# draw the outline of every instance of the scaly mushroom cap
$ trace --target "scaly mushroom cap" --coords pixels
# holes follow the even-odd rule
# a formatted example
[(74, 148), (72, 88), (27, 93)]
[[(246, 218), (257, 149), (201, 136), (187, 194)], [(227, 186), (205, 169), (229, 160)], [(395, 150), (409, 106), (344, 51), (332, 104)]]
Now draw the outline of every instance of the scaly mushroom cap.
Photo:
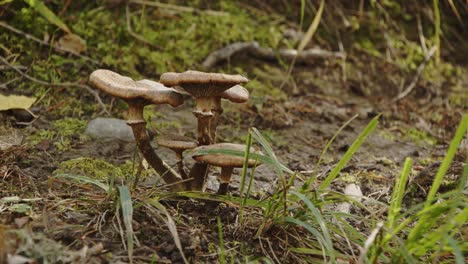
[[(225, 154), (205, 154), (201, 155), (196, 155), (192, 157), (199, 162), (221, 167), (242, 167), (244, 162), (244, 158), (242, 157)], [(204, 146), (200, 146), (194, 149), (195, 153), (202, 150), (219, 150), (217, 149), (226, 150), (245, 151), (246, 146), (241, 144), (225, 143), (219, 143), (217, 144), (208, 145)], [(253, 167), (256, 163), (261, 164), (254, 159), (249, 159), (248, 164), (249, 167)], [(251, 146), (250, 153), (260, 154), (260, 152), (256, 151)]]
[(174, 150), (184, 150), (196, 148), (198, 146), (198, 142), (192, 138), (178, 135), (166, 135), (162, 136), (159, 136), (156, 141), (159, 146), (165, 147)]
[(244, 103), (248, 101), (249, 97), (249, 93), (247, 89), (239, 85), (236, 85), (221, 93), (220, 97), (228, 100), (235, 103)]
[(91, 74), (89, 79), (91, 84), (97, 88), (113, 96), (118, 97), (126, 101), (140, 100), (147, 104), (169, 104), (174, 107), (183, 104), (183, 97), (173, 89), (166, 87), (160, 83), (148, 80), (135, 81), (130, 78), (108, 70), (102, 69), (98, 69)]
[(208, 73), (196, 71), (187, 71), (182, 73), (178, 73), (170, 72), (162, 74), (160, 78), (161, 83), (167, 86), (181, 86), (186, 91), (196, 98), (201, 97), (209, 97), (216, 96), (233, 86), (248, 82), (248, 79), (240, 75), (230, 75), (218, 73)]

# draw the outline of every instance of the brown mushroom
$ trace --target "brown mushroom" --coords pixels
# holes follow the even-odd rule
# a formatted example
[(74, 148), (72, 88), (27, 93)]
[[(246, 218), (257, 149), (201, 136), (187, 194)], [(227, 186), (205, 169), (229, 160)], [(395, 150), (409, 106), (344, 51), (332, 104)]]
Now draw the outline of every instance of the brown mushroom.
[(140, 150), (144, 157), (148, 162), (161, 176), (165, 182), (171, 185), (171, 190), (179, 190), (184, 188), (183, 184), (178, 182), (182, 181), (182, 177), (175, 171), (162, 161), (152, 148), (150, 142), (150, 138), (146, 131), (146, 123), (143, 117), (143, 109), (146, 105), (153, 104), (169, 104), (174, 107), (183, 104), (183, 97), (174, 90), (159, 83), (148, 80), (135, 81), (128, 77), (123, 76), (109, 70), (100, 69), (95, 71), (91, 74), (89, 79), (91, 84), (97, 88), (109, 94), (122, 99), (129, 105), (127, 120), (127, 124), (131, 126), (135, 139)]
[(175, 152), (177, 160), (179, 171), (183, 179), (187, 179), (187, 175), (184, 168), (183, 161), (183, 152), (186, 150), (195, 148), (198, 146), (198, 142), (192, 138), (179, 135), (165, 135), (163, 136), (159, 136), (156, 141), (159, 146), (165, 147), (170, 149)]
[[(206, 154), (194, 155), (193, 158), (198, 162), (221, 167), (220, 182), (220, 186), (217, 194), (226, 194), (228, 186), (230, 182), (232, 173), (234, 168), (239, 168), (243, 167), (244, 162), (244, 158), (242, 157), (232, 155), (216, 153), (217, 154)], [(206, 146), (200, 146), (194, 149), (195, 154), (197, 152), (209, 150), (224, 150), (245, 151), (246, 146), (241, 144), (223, 143), (219, 143)], [(249, 159), (247, 163), (247, 167), (252, 167), (260, 163), (254, 159)], [(251, 148), (249, 153), (260, 153)]]
[[(248, 79), (240, 75), (231, 75), (216, 73), (208, 73), (196, 71), (188, 71), (181, 73), (168, 72), (161, 75), (160, 82), (167, 86), (180, 86), (188, 93), (195, 97), (196, 106), (193, 112), (198, 121), (198, 131), (197, 138), (200, 145), (208, 145), (213, 143), (210, 121), (214, 115), (211, 111), (216, 103), (216, 97), (231, 87), (239, 84), (248, 82)], [(189, 174), (189, 178), (194, 178), (191, 189), (195, 190), (203, 190), (204, 184), (207, 174), (208, 168), (207, 164), (196, 163)]]
[(196, 103), (196, 107), (193, 112), (198, 120), (198, 140), (201, 145), (208, 145), (212, 143), (210, 132), (210, 120), (213, 115), (211, 111), (215, 102), (215, 98), (228, 89), (239, 84), (248, 82), (248, 79), (240, 75), (231, 75), (216, 73), (207, 73), (196, 71), (185, 71), (187, 72), (179, 73), (169, 72), (161, 75), (160, 82), (167, 86), (180, 86), (188, 93), (195, 97)]
[(223, 111), (221, 103), (221, 99), (225, 99), (231, 102), (236, 103), (244, 103), (248, 101), (249, 97), (249, 93), (247, 89), (239, 85), (236, 85), (221, 93), (219, 97), (218, 95), (215, 99), (213, 107), (211, 110), (213, 114), (213, 117), (210, 123), (210, 128), (211, 138), (213, 139), (213, 143), (216, 143), (216, 131), (218, 124), (219, 120), (219, 116), (221, 115)]

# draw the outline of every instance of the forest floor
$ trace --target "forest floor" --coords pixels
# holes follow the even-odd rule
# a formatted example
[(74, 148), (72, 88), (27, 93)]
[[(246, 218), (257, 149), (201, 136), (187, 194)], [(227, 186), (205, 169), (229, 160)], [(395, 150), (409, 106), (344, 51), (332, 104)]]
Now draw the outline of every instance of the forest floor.
[[(131, 189), (133, 205), (132, 236), (133, 253), (129, 257), (128, 227), (122, 217), (117, 196), (91, 184), (53, 175), (71, 174), (89, 177), (108, 184), (107, 177), (115, 177), (116, 185), (132, 183), (139, 162), (134, 143), (111, 139), (93, 139), (83, 133), (86, 123), (97, 117), (120, 117), (125, 109), (106, 95), (100, 94), (107, 106), (113, 106), (109, 114), (103, 113), (93, 96), (75, 87), (41, 87), (40, 101), (31, 108), (34, 118), (25, 122), (18, 112), (7, 111), (0, 114), (0, 177), (0, 243), (0, 263), (5, 253), (10, 254), (10, 263), (80, 262), (93, 263), (125, 263), (131, 260), (138, 263), (219, 262), (221, 242), (225, 256), (231, 259), (257, 260), (287, 263), (306, 261), (305, 254), (289, 249), (302, 243), (298, 240), (305, 232), (302, 228), (288, 232), (272, 223), (257, 237), (256, 233), (263, 218), (263, 211), (255, 206), (244, 207), (245, 221), (239, 222), (240, 205), (233, 202), (215, 203), (205, 197), (164, 196), (165, 190), (152, 171), (143, 168), (141, 183)], [(415, 70), (402, 71), (394, 64), (363, 51), (354, 51), (346, 62), (339, 59), (322, 59), (310, 65), (297, 64), (292, 72), (294, 84), (281, 85), (286, 75), (284, 65), (243, 55), (217, 66), (223, 71), (240, 68), (242, 73), (256, 82), (267, 80), (271, 87), (263, 88), (261, 93), (248, 86), (252, 97), (250, 103), (240, 105), (223, 102), (225, 110), (221, 118), (218, 135), (218, 142), (244, 143), (250, 127), (256, 127), (269, 142), (281, 163), (297, 174), (293, 184), (299, 189), (309, 177), (317, 177), (314, 185), (319, 184), (340, 160), (353, 142), (373, 118), (380, 114), (379, 125), (343, 169), (330, 188), (341, 193), (352, 182), (361, 188), (363, 198), (376, 202), (367, 204), (374, 218), (382, 217), (386, 213), (377, 203), (389, 204), (395, 177), (400, 176), (405, 158), (412, 157), (413, 167), (403, 205), (408, 208), (424, 201), (433, 179), (463, 114), (467, 112), (466, 89), (468, 85), (468, 72), (464, 65), (450, 66), (459, 73), (440, 77), (436, 86), (424, 75), (410, 94), (401, 99), (394, 100), (403, 90), (395, 84), (405, 83), (404, 88), (415, 78)], [(149, 129), (158, 134), (174, 133), (195, 136), (196, 121), (191, 112), (193, 104), (188, 96), (182, 107), (148, 106)], [(255, 169), (251, 198), (261, 201), (274, 196), (280, 181), (274, 167), (264, 164)], [(460, 176), (468, 154), (466, 141), (457, 153), (441, 188), (443, 192), (451, 189)], [(41, 85), (22, 77), (13, 85), (2, 86), (0, 92), (38, 96), (34, 88)], [(216, 193), (218, 170), (212, 169), (207, 186), (207, 193)], [(233, 177), (228, 195), (239, 196), (240, 180), (238, 169)], [(18, 75), (8, 67), (0, 68), (0, 83), (5, 83)], [(348, 120), (352, 120), (337, 136), (317, 168), (316, 165), (327, 143)], [(368, 224), (356, 219), (351, 224), (366, 236), (371, 232)], [(175, 158), (170, 151), (158, 147), (158, 153), (172, 165)], [(102, 65), (80, 66), (84, 71), (79, 83), (86, 83), (86, 74)], [(365, 208), (352, 207), (352, 214), (368, 215)], [(147, 202), (155, 197), (162, 209)], [(217, 215), (222, 223), (222, 241), (218, 228)], [(360, 254), (354, 246), (347, 254)], [(21, 88), (32, 84), (33, 88), (15, 89), (17, 83)], [(343, 63), (354, 69), (343, 71)], [(188, 156), (184, 161), (190, 165), (193, 161)], [(11, 52), (23, 56), (32, 56), (16, 51)], [(342, 255), (344, 263), (353, 262)], [(129, 69), (123, 69), (124, 73), (133, 74)], [(35, 60), (23, 58), (23, 62)], [(147, 78), (157, 80), (156, 75)], [(14, 58), (5, 52), (5, 57)], [(61, 73), (68, 74), (65, 68)]]

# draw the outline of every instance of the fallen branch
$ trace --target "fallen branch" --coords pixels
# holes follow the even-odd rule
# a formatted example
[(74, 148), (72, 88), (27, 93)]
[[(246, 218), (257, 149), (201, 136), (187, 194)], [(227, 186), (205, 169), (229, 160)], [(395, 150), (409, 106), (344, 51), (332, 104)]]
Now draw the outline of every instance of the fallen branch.
[(437, 49), (437, 46), (433, 46), (425, 55), (424, 61), (418, 66), (416, 73), (412, 81), (403, 92), (399, 93), (398, 96), (393, 99), (392, 102), (395, 102), (405, 97), (413, 90), (417, 83), (426, 65), (435, 53)]
[(256, 42), (236, 42), (213, 52), (209, 54), (203, 62), (202, 66), (208, 69), (220, 62), (227, 60), (234, 55), (240, 53), (246, 53), (254, 57), (265, 60), (275, 60), (282, 59), (288, 61), (296, 60), (296, 62), (303, 63), (313, 63), (313, 60), (317, 58), (345, 58), (346, 54), (343, 52), (333, 52), (315, 48), (299, 51), (295, 49), (282, 49), (276, 50), (269, 48), (262, 47)]
[(0, 27), (2, 27), (8, 30), (24, 37), (27, 39), (34, 41), (40, 44), (54, 48), (55, 50), (71, 54), (78, 57), (86, 60), (98, 65), (100, 64), (99, 62), (89, 57), (82, 55), (79, 54), (68, 49), (63, 48), (56, 45), (52, 45), (47, 42), (37, 38), (16, 28), (13, 27), (2, 21), (0, 21)]
[(68, 87), (72, 86), (84, 89), (86, 90), (94, 96), (96, 100), (100, 105), (103, 110), (106, 114), (110, 114), (109, 113), (105, 105), (102, 101), (98, 93), (99, 92), (97, 92), (87, 85), (75, 83), (51, 83), (37, 79), (23, 72), (14, 66), (9, 63), (3, 56), (0, 56), (0, 61), (12, 69), (20, 74), (20, 75), (29, 80), (36, 83), (47, 86), (60, 87)]

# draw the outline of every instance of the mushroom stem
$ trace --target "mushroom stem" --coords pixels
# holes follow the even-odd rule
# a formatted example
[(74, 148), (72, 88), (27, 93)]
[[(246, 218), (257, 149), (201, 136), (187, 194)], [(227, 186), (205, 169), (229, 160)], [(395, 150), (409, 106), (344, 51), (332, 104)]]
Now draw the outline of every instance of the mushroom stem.
[(197, 117), (198, 121), (198, 133), (197, 137), (200, 145), (208, 145), (213, 143), (213, 140), (211, 136), (210, 127), (210, 121), (212, 120), (213, 114), (211, 111), (213, 105), (215, 101), (213, 97), (200, 97), (196, 99), (196, 108), (193, 112), (196, 117)]
[(171, 184), (171, 190), (175, 191), (184, 190), (185, 187), (183, 183), (177, 183), (183, 180), (181, 176), (175, 171), (162, 161), (151, 146), (151, 141), (149, 136), (146, 131), (146, 123), (143, 118), (143, 109), (144, 105), (139, 103), (129, 103), (129, 111), (128, 116), (127, 123), (132, 129), (137, 145), (143, 156), (147, 161), (151, 165), (167, 184)]
[(209, 167), (208, 164), (197, 162), (193, 165), (193, 166), (188, 176), (188, 179), (192, 179), (192, 180), (190, 184), (190, 190), (197, 191), (204, 191), (204, 184), (206, 181), (207, 176)]
[(230, 183), (231, 177), (233, 171), (233, 167), (222, 167), (221, 172), (220, 179), (219, 177), (220, 185), (218, 190), (218, 194), (223, 195), (227, 193), (228, 187)]
[[(213, 143), (213, 139), (210, 131), (211, 125), (210, 125), (213, 115), (211, 111), (214, 100), (214, 97), (197, 97), (196, 100), (196, 108), (193, 112), (197, 118), (198, 122), (198, 131), (197, 138), (200, 145), (209, 145)], [(193, 166), (189, 174), (188, 178), (192, 178), (191, 186), (191, 190), (203, 191), (204, 186), (208, 173), (209, 165), (196, 162)]]
[(221, 104), (221, 97), (215, 97), (213, 103), (211, 111), (212, 111), (213, 115), (213, 116), (210, 122), (210, 135), (213, 144), (216, 143), (216, 136), (217, 136), (216, 132), (219, 120), (220, 115), (224, 112), (223, 111)]
[(188, 177), (188, 176), (185, 170), (183, 162), (183, 155), (182, 151), (176, 151), (175, 154), (176, 154), (177, 164), (179, 172), (183, 179), (187, 179)]
[(140, 121), (144, 122), (143, 111), (145, 104), (136, 100), (134, 101), (127, 101), (127, 103), (129, 107), (127, 115), (127, 121), (134, 122)]

